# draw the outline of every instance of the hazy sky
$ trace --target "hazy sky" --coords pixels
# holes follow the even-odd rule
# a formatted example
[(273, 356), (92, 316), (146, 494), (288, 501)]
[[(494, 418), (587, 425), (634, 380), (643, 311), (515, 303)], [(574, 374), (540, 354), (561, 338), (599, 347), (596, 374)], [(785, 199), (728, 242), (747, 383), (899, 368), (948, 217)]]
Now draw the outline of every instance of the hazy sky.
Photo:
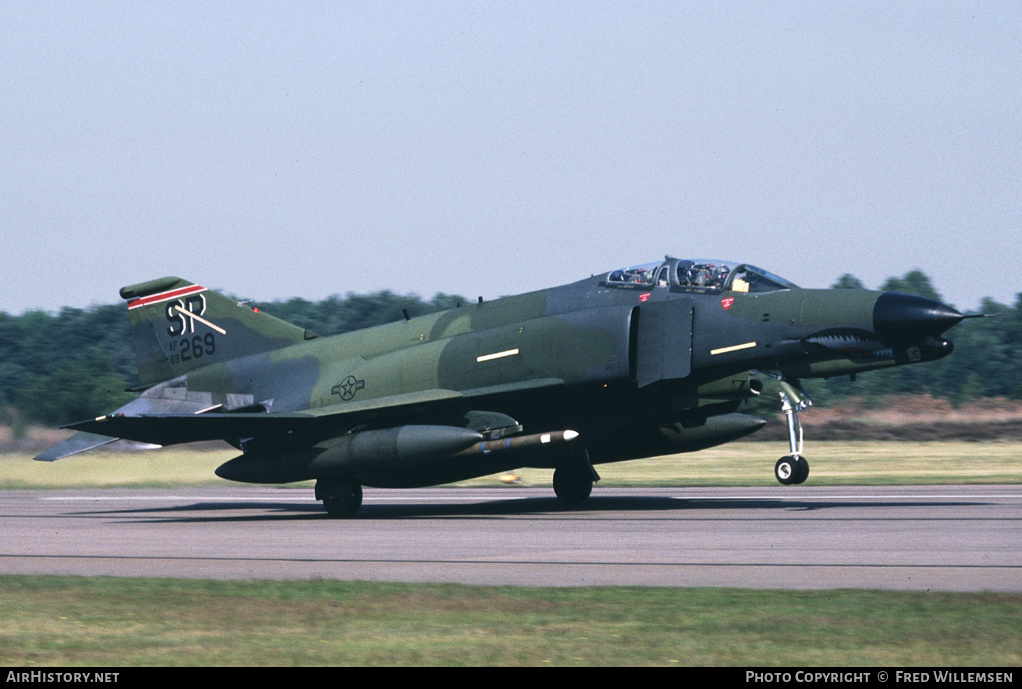
[(0, 312), (115, 303), (120, 286), (171, 274), (259, 301), (390, 289), (430, 297), (438, 290), (488, 298), (561, 284), (602, 271), (672, 256), (728, 258), (755, 263), (806, 287), (827, 287), (846, 272), (873, 286), (916, 267), (929, 274), (948, 302), (972, 310), (985, 295), (1011, 305), (1022, 286), (1022, 2), (1002, 2), (676, 2), (309, 2), (64, 2), (0, 0)]

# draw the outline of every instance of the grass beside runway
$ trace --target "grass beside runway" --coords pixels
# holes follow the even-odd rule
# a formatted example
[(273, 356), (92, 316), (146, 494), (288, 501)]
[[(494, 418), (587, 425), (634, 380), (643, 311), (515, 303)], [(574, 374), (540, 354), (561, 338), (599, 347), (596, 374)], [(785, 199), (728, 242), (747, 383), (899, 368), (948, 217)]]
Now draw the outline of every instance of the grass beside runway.
[(320, 581), (280, 582), (238, 582), (97, 578), (0, 576), (0, 664), (12, 667), (93, 666), (493, 665), (497, 666), (698, 665), (781, 666), (1019, 666), (1022, 661), (1022, 594), (964, 594), (852, 591), (764, 591), (725, 589), (612, 588), (538, 589)]
[[(806, 485), (885, 485), (991, 483), (1022, 483), (1022, 443), (949, 441), (927, 442), (882, 441), (822, 441), (808, 444), (806, 454), (812, 469)], [(175, 448), (129, 452), (93, 452), (48, 463), (33, 461), (28, 454), (0, 454), (0, 488), (163, 487), (186, 485), (224, 485), (212, 472), (220, 464), (237, 455), (237, 450), (205, 451)], [(602, 486), (777, 486), (773, 473), (774, 462), (787, 450), (784, 444), (764, 442), (737, 442), (699, 452), (597, 466)], [(524, 469), (515, 472), (521, 485), (550, 486), (551, 470)], [(490, 476), (470, 481), (465, 485), (501, 485), (500, 477)]]

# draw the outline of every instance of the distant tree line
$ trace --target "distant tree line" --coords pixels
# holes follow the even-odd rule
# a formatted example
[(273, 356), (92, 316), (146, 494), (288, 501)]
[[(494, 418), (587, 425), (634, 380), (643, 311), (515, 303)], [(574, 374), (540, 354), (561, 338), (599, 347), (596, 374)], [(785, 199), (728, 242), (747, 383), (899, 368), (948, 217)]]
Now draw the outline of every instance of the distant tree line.
[[(136, 376), (134, 354), (125, 306), (118, 304), (83, 309), (63, 308), (56, 314), (34, 310), (17, 317), (0, 312), (0, 422), (56, 425), (88, 418), (115, 409), (134, 397), (124, 389), (131, 387)], [(1012, 307), (985, 299), (981, 311), (998, 317), (972, 320), (959, 325), (947, 335), (955, 344), (955, 354), (938, 362), (863, 374), (853, 382), (847, 377), (810, 382), (809, 391), (817, 405), (825, 405), (851, 395), (879, 399), (888, 394), (920, 392), (946, 398), (958, 404), (986, 396), (1022, 399), (1022, 293)], [(317, 303), (299, 298), (275, 302), (256, 302), (251, 305), (323, 336), (336, 334), (402, 319), (406, 310), (411, 317), (450, 308), (466, 300), (456, 295), (438, 294), (430, 300), (383, 291), (375, 294), (332, 296)], [(941, 299), (928, 277), (920, 271), (911, 271), (900, 277), (891, 277), (879, 288)], [(852, 275), (843, 275), (832, 287), (864, 290), (864, 285)]]

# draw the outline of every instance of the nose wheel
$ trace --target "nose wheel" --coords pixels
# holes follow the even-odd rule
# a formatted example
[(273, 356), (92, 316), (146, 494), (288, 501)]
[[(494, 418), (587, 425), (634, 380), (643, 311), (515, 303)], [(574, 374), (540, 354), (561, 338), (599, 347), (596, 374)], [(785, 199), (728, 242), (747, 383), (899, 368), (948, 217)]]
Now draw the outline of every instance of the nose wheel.
[(809, 465), (807, 460), (803, 457), (791, 455), (780, 458), (775, 465), (775, 476), (780, 483), (786, 485), (795, 485), (803, 483), (807, 478), (809, 474)]

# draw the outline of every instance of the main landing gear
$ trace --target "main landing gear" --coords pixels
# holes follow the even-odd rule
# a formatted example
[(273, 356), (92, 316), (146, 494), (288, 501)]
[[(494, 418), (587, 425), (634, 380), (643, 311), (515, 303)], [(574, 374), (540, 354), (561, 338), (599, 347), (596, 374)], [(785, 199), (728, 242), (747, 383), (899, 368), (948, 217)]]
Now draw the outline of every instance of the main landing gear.
[(785, 485), (800, 484), (806, 480), (809, 474), (809, 463), (802, 455), (803, 445), (803, 433), (799, 413), (813, 404), (807, 394), (802, 390), (797, 381), (791, 382), (780, 378), (782, 410), (786, 417), (789, 441), (790, 455), (782, 457), (778, 460), (775, 466), (775, 476), (780, 483)]
[(567, 460), (556, 468), (553, 475), (553, 487), (556, 495), (562, 504), (569, 506), (576, 506), (582, 503), (590, 496), (594, 482), (601, 478), (591, 464), (587, 449), (581, 452), (571, 455)]
[(357, 513), (362, 504), (363, 494), (361, 485), (352, 481), (336, 479), (335, 480), (319, 479), (315, 487), (315, 495), (317, 499), (322, 501), (325, 509), (332, 518), (351, 518)]

